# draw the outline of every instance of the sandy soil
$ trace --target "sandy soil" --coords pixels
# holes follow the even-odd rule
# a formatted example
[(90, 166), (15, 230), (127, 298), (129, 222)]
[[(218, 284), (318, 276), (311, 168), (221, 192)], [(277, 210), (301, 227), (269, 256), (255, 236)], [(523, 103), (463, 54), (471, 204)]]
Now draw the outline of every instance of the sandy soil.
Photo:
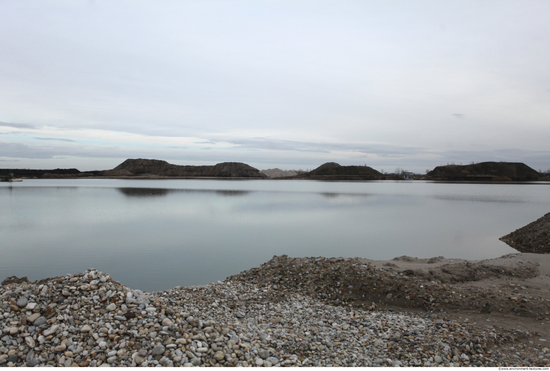
[[(526, 333), (526, 339), (542, 345), (547, 342), (550, 346), (550, 254), (516, 253), (494, 259), (475, 261), (439, 258), (423, 259), (402, 257), (389, 261), (368, 261), (373, 265), (400, 273), (404, 272), (421, 277), (431, 278), (432, 281), (442, 279), (446, 282), (450, 282), (455, 291), (471, 291), (475, 289), (487, 294), (484, 300), (497, 310), (486, 310), (465, 306), (461, 308), (450, 306), (444, 306), (444, 317), (456, 319), (462, 322), (467, 321), (483, 325), (489, 325), (506, 329), (513, 329), (522, 331)], [(531, 274), (533, 268), (536, 268), (536, 275)], [(534, 301), (543, 305), (533, 306)], [(526, 309), (533, 313), (521, 313)]]

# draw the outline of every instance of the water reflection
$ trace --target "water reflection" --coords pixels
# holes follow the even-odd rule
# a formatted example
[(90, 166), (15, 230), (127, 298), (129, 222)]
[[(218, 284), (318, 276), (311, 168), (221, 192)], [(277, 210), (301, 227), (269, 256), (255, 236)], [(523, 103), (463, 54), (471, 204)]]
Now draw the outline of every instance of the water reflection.
[(167, 189), (157, 188), (118, 188), (118, 192), (119, 191), (126, 196), (131, 197), (146, 197), (165, 196), (171, 191)]
[(250, 191), (228, 190), (211, 190), (203, 189), (205, 190), (181, 189), (155, 188), (134, 188), (124, 187), (122, 188), (117, 188), (117, 190), (126, 196), (131, 197), (148, 197), (165, 196), (171, 193), (201, 193), (212, 194), (214, 193), (219, 196), (226, 197), (244, 196), (251, 193)]
[(251, 193), (250, 191), (234, 190), (218, 190), (216, 191), (215, 191), (217, 195), (227, 197), (243, 196), (247, 195)]

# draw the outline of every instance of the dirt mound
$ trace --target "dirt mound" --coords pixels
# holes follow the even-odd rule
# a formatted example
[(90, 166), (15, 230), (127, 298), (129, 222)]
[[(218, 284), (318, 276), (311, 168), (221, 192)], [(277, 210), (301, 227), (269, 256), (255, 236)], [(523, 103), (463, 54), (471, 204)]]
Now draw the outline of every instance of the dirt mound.
[(498, 287), (476, 286), (473, 282), (481, 280), (517, 278), (534, 278), (539, 274), (538, 265), (530, 262), (516, 261), (505, 257), (491, 261), (469, 262), (464, 261), (451, 265), (439, 260), (439, 266), (430, 268), (408, 269), (399, 268), (399, 261), (377, 265), (372, 261), (356, 258), (292, 258), (285, 255), (273, 257), (268, 263), (228, 278), (232, 280), (249, 282), (259, 285), (268, 286), (281, 292), (297, 290), (311, 296), (328, 301), (334, 304), (353, 303), (379, 308), (418, 309), (435, 312), (462, 311), (477, 313), (485, 313), (496, 312), (536, 318), (549, 316), (548, 300), (536, 300), (522, 292), (512, 292)]
[(382, 179), (384, 175), (372, 168), (367, 166), (342, 166), (334, 162), (328, 162), (309, 172), (301, 175), (300, 178), (326, 180), (373, 180)]
[(532, 278), (538, 276), (538, 270), (536, 265), (532, 263), (525, 265), (520, 265), (512, 267), (508, 267), (486, 264), (482, 262), (467, 262), (455, 264), (446, 264), (440, 267), (432, 269), (428, 271), (418, 270), (406, 270), (402, 273), (408, 276), (415, 276), (426, 280), (437, 281), (444, 283), (458, 283), (478, 281), (486, 279), (491, 279), (507, 277), (528, 278)]
[(104, 173), (107, 175), (123, 174), (132, 176), (152, 176), (175, 177), (219, 177), (223, 178), (227, 177), (234, 178), (267, 178), (256, 169), (244, 163), (230, 162), (220, 163), (213, 166), (208, 166), (174, 165), (162, 160), (140, 159), (128, 159), (113, 169)]
[(27, 277), (25, 276), (21, 278), (19, 278), (16, 276), (11, 276), (4, 279), (1, 284), (2, 286), (12, 284), (18, 284), (26, 282), (29, 282)]
[(539, 179), (541, 175), (537, 171), (522, 163), (502, 162), (484, 162), (480, 163), (467, 165), (453, 165), (439, 166), (427, 173), (426, 178), (432, 180), (451, 180), (474, 181), (478, 180), (487, 181), (535, 181)]
[(545, 254), (550, 252), (550, 213), (547, 214), (535, 221), (511, 233), (500, 238), (500, 240), (504, 242), (513, 248), (521, 252), (536, 253), (543, 253)]

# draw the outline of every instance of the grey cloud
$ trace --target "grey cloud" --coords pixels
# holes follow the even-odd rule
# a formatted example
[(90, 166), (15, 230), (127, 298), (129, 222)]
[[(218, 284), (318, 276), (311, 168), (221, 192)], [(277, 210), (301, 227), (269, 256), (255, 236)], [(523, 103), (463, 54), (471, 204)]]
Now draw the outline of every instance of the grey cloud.
[(452, 114), (452, 116), (458, 119), (463, 119), (467, 116), (466, 115), (459, 113), (456, 113)]
[(71, 142), (75, 142), (77, 141), (69, 139), (61, 138), (48, 138), (38, 137), (34, 137), (34, 139), (49, 141), (58, 141)]
[(45, 159), (53, 158), (57, 154), (57, 150), (53, 149), (31, 147), (23, 144), (17, 143), (12, 143), (0, 142), (0, 156), (3, 157), (25, 158), (30, 159), (36, 159), (40, 158)]
[(9, 123), (0, 121), (0, 126), (7, 127), (11, 127), (21, 129), (38, 129), (38, 127), (34, 125), (28, 124)]
[(335, 151), (348, 151), (357, 152), (365, 154), (374, 154), (387, 157), (399, 157), (427, 152), (419, 147), (366, 143), (368, 144), (356, 143), (319, 143), (296, 141), (262, 138), (253, 138), (251, 139), (225, 139), (224, 141), (237, 145), (242, 148), (253, 149), (283, 151), (311, 152), (316, 153), (323, 153), (328, 154)]

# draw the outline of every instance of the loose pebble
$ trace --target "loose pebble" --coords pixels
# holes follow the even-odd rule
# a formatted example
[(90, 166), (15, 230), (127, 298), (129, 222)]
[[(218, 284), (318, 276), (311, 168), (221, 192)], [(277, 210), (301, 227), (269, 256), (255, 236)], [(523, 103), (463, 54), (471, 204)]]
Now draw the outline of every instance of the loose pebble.
[(426, 315), (416, 315), (344, 305), (333, 305), (295, 289), (285, 289), (283, 284), (254, 284), (233, 279), (202, 286), (178, 287), (171, 290), (151, 293), (131, 289), (111, 279), (110, 275), (91, 269), (85, 272), (44, 280), (42, 284), (25, 282), (0, 286), (0, 366), (130, 367), (253, 366), (264, 367), (291, 366), (351, 367), (414, 366), (548, 367), (550, 351), (539, 349), (517, 340), (509, 333), (500, 333)]

